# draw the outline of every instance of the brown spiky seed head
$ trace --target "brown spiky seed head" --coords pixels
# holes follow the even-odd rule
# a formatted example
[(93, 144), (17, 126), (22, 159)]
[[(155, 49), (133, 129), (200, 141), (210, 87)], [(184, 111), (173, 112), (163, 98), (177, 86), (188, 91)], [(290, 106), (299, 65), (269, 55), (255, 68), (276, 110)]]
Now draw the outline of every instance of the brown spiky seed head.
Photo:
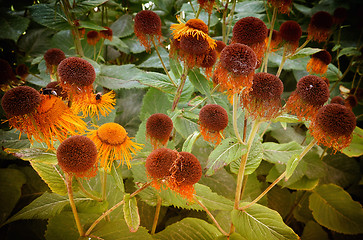
[(233, 28), (233, 41), (237, 43), (240, 43), (248, 45), (264, 42), (267, 36), (267, 28), (264, 22), (261, 20), (255, 17), (245, 17), (236, 22), (236, 23)]
[(256, 69), (257, 61), (256, 55), (252, 49), (246, 45), (238, 43), (234, 43), (225, 47), (222, 51), (220, 57), (221, 65), (230, 72), (238, 76), (247, 75)]
[(300, 26), (296, 21), (288, 20), (290, 21), (285, 21), (285, 22), (281, 24), (279, 31), (281, 37), (284, 41), (289, 42), (294, 42), (299, 41), (300, 38), (302, 34), (302, 31)]
[(57, 48), (50, 48), (52, 49), (48, 49), (46, 53), (44, 55), (44, 59), (47, 65), (54, 66), (58, 66), (62, 60), (66, 59), (65, 53), (61, 50)]
[(148, 135), (152, 138), (160, 140), (164, 140), (169, 138), (172, 130), (173, 128), (173, 123), (171, 119), (168, 115), (161, 113), (155, 113), (157, 114), (152, 114), (147, 120), (146, 125), (146, 129), (147, 135)]
[(64, 172), (71, 173), (80, 173), (85, 172), (92, 168), (96, 162), (98, 158), (97, 148), (93, 141), (87, 137), (83, 136), (75, 135), (77, 136), (72, 136), (62, 142), (59, 146), (57, 150), (57, 155), (58, 163)]
[(320, 12), (316, 12), (312, 17), (309, 25), (313, 26), (317, 29), (329, 30), (332, 27), (333, 23), (333, 18), (331, 14), (325, 11), (318, 11)]
[(1, 103), (5, 113), (11, 116), (18, 116), (28, 114), (35, 111), (35, 110), (41, 101), (41, 97), (39, 92), (33, 88), (26, 86), (18, 86), (20, 87), (13, 88), (6, 92), (3, 97)]
[(228, 124), (228, 115), (225, 109), (222, 107), (216, 104), (207, 104), (200, 110), (199, 117), (199, 123), (210, 131), (220, 131), (226, 128)]
[(107, 39), (111, 41), (112, 41), (113, 32), (111, 28), (104, 26), (105, 30), (101, 30), (100, 33), (101, 37), (105, 39)]
[(161, 20), (159, 16), (154, 12), (150, 10), (142, 10), (136, 14), (134, 21), (135, 23), (134, 27), (135, 31), (136, 31), (143, 34), (152, 35), (156, 35), (160, 34), (161, 30)]
[(356, 126), (356, 118), (354, 114), (351, 110), (344, 106), (339, 104), (329, 104), (320, 108), (316, 116), (316, 121), (319, 126), (324, 132), (330, 136), (337, 138), (341, 136), (350, 136)]
[(264, 73), (260, 72), (262, 73), (257, 73), (254, 75), (252, 88), (254, 89), (249, 93), (254, 97), (254, 98), (264, 100), (270, 100), (272, 99), (279, 98), (283, 92), (283, 84), (281, 80), (279, 78), (272, 74), (268, 73)]
[(209, 68), (213, 66), (216, 62), (217, 58), (217, 54), (216, 50), (211, 50), (210, 48), (208, 51), (202, 58), (203, 59), (199, 65), (201, 67), (205, 68)]
[(345, 105), (345, 100), (340, 96), (336, 96), (332, 98), (330, 103), (333, 104), (333, 103), (336, 104)]
[(206, 53), (209, 47), (208, 41), (205, 39), (201, 37), (190, 35), (185, 35), (180, 38), (180, 48), (187, 53), (192, 54), (198, 55)]
[(29, 74), (29, 69), (27, 65), (25, 64), (19, 64), (16, 69), (16, 74), (21, 77), (24, 78), (28, 76)]
[(57, 69), (60, 80), (67, 83), (68, 84), (75, 85), (80, 87), (89, 86), (95, 81), (96, 75), (95, 71), (93, 67), (88, 61), (81, 58), (75, 57), (71, 57), (66, 59), (65, 59), (58, 65), (58, 69)]
[(321, 61), (325, 64), (327, 65), (331, 63), (332, 58), (330, 53), (328, 51), (324, 50), (318, 52), (313, 54), (312, 57), (313, 58), (319, 59)]
[(180, 151), (178, 160), (175, 162), (175, 166), (176, 170), (173, 174), (173, 178), (174, 177), (176, 182), (181, 186), (190, 185), (197, 183), (200, 179), (202, 175), (202, 169), (199, 160), (192, 154), (188, 152), (181, 152)]
[(204, 23), (205, 22), (199, 19), (191, 19), (187, 21), (185, 25), (191, 28), (204, 32), (204, 33), (208, 34), (208, 26)]
[(160, 149), (156, 149), (150, 153), (146, 160), (145, 166), (147, 172), (152, 178), (157, 179), (161, 179), (170, 176), (171, 174), (170, 170), (173, 164), (178, 157), (178, 153), (177, 152), (170, 149), (164, 148), (158, 148)]
[(328, 86), (325, 82), (324, 80), (317, 76), (312, 75), (308, 75), (308, 76), (303, 77), (299, 80), (296, 91), (303, 101), (311, 105), (316, 106), (321, 106), (328, 100), (329, 96), (329, 90)]
[(358, 101), (356, 96), (354, 95), (349, 95), (345, 100), (346, 104), (352, 108), (356, 107), (358, 105)]
[(218, 53), (222, 53), (221, 52), (226, 46), (226, 44), (222, 41), (218, 40), (217, 42), (216, 40), (216, 50)]

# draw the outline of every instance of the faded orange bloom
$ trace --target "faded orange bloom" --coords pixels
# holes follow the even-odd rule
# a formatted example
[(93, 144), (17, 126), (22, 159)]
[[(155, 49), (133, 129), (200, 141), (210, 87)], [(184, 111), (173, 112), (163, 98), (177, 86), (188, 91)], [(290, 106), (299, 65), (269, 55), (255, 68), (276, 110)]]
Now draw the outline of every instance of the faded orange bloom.
[(307, 71), (311, 74), (313, 73), (323, 75), (325, 74), (327, 70), (332, 58), (329, 52), (325, 50), (322, 50), (312, 55), (312, 56), (307, 65)]
[(216, 144), (217, 146), (221, 141), (221, 135), (228, 124), (228, 115), (225, 109), (218, 105), (214, 104), (207, 104), (200, 110), (199, 117), (199, 121), (201, 133), (203, 137), (205, 140)]

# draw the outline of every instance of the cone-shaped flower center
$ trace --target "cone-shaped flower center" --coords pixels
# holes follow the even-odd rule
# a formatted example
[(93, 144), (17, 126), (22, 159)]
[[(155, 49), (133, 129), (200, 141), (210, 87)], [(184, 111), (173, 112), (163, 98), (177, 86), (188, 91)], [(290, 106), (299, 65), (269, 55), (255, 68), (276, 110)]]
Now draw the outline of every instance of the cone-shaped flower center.
[(119, 145), (123, 143), (126, 139), (127, 137), (127, 133), (125, 129), (120, 125), (116, 123), (106, 123), (101, 126), (97, 131), (97, 135), (100, 140), (104, 143), (111, 145)]

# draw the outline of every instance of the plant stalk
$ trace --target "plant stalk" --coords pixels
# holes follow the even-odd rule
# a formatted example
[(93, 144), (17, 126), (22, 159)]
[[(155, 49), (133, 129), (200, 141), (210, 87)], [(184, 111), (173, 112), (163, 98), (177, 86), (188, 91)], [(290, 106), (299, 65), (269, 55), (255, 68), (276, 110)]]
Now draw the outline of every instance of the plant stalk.
[(275, 7), (274, 6), (273, 13), (270, 26), (270, 31), (269, 35), (268, 40), (266, 51), (266, 55), (264, 60), (263, 65), (261, 68), (261, 73), (264, 66), (264, 72), (267, 72), (268, 61), (268, 57), (269, 57), (271, 41), (273, 33), (274, 26), (277, 15), (277, 8)]
[[(238, 104), (238, 93), (235, 93), (233, 96), (233, 127), (235, 134), (237, 138), (240, 143), (243, 143), (243, 141), (239, 133), (238, 129), (237, 120)], [(247, 127), (245, 126), (244, 126), (245, 128)]]
[(79, 217), (74, 200), (72, 186), (72, 180), (73, 176), (66, 174), (66, 182), (68, 195), (70, 203), (71, 208), (73, 213), (77, 228), (80, 236), (84, 236), (84, 231), (81, 224)]
[(156, 230), (157, 225), (160, 213), (162, 203), (162, 199), (158, 194), (157, 199), (157, 203), (154, 217), (151, 233), (151, 235), (154, 235)]
[(183, 72), (180, 79), (181, 80), (180, 83), (179, 87), (177, 89), (176, 95), (175, 95), (172, 107), (172, 111), (174, 111), (180, 99), (188, 74), (189, 69), (188, 68), (185, 64), (184, 67)]
[(97, 202), (102, 202), (103, 200), (103, 199), (96, 196), (87, 191), (83, 186), (83, 185), (79, 178), (75, 177), (76, 180), (81, 191), (87, 196), (94, 200), (99, 201)]

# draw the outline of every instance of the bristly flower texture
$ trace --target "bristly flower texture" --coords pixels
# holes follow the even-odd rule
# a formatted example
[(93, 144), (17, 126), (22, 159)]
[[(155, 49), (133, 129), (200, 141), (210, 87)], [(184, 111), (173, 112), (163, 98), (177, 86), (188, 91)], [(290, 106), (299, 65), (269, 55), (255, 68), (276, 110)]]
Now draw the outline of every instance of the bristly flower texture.
[(112, 29), (108, 27), (104, 27), (105, 29), (106, 30), (102, 30), (101, 29), (100, 34), (101, 37), (110, 41), (112, 41), (113, 33)]
[(312, 55), (312, 56), (307, 65), (307, 70), (310, 74), (314, 73), (316, 74), (323, 75), (325, 74), (332, 59), (332, 58), (329, 52), (325, 50), (322, 50)]
[(327, 40), (331, 33), (333, 24), (333, 18), (331, 14), (327, 12), (323, 11), (319, 11), (313, 15), (310, 21), (310, 23), (308, 27), (308, 39), (310, 39), (318, 42), (322, 42)]
[(90, 139), (84, 136), (80, 136), (76, 135), (68, 138), (60, 144), (57, 150), (57, 154), (58, 164), (65, 173), (79, 177), (88, 177), (86, 178), (94, 177), (97, 173), (97, 163), (98, 155), (97, 151), (96, 146)]
[(7, 115), (9, 123), (12, 127), (16, 128), (22, 133), (26, 134), (32, 143), (32, 137), (39, 142), (44, 142), (49, 148), (53, 148), (53, 143), (57, 140), (62, 141), (66, 139), (68, 135), (73, 135), (84, 132), (86, 128), (86, 123), (73, 113), (62, 100), (62, 99), (52, 95), (41, 95), (36, 90), (26, 86), (21, 86), (8, 91), (4, 96), (2, 100), (2, 106)]
[(153, 150), (150, 154), (146, 160), (146, 164), (145, 165), (148, 177), (152, 179), (153, 186), (157, 189), (163, 187), (167, 188), (168, 187), (173, 191), (177, 193), (182, 197), (188, 199), (188, 201), (192, 201), (194, 192), (195, 194), (194, 184), (198, 182), (202, 175), (202, 169), (200, 164), (197, 158), (192, 154), (188, 152), (181, 152), (179, 153), (176, 151), (164, 148)]
[(185, 24), (180, 22), (180, 20), (178, 17), (179, 24), (174, 24), (169, 28), (173, 30), (173, 41), (171, 47), (171, 55), (173, 56), (174, 52), (190, 69), (196, 66), (207, 68), (209, 68), (209, 75), (211, 75), (211, 68), (214, 64), (216, 59), (213, 52), (216, 47), (216, 43), (214, 39), (210, 38), (208, 34), (208, 27), (202, 20), (198, 19), (192, 19), (188, 20)]
[(276, 117), (279, 113), (281, 108), (281, 96), (283, 92), (283, 84), (281, 80), (273, 74), (265, 73), (256, 73), (253, 78), (252, 92), (251, 90), (248, 95), (241, 95), (242, 104), (248, 115), (255, 119), (271, 120), (271, 119)]
[(92, 30), (87, 33), (87, 43), (90, 45), (94, 46), (98, 43), (101, 38), (101, 36), (98, 31)]
[(110, 171), (114, 161), (120, 160), (118, 166), (122, 165), (126, 163), (129, 169), (131, 166), (130, 162), (132, 159), (134, 154), (138, 151), (142, 149), (142, 145), (134, 142), (128, 137), (125, 129), (119, 124), (113, 122), (104, 124), (97, 129), (89, 131), (89, 136), (92, 141), (96, 144), (99, 154), (100, 158), (100, 164), (106, 171)]
[(307, 75), (309, 76), (302, 77), (297, 84), (297, 88), (290, 96), (287, 102), (285, 107), (287, 111), (291, 113), (296, 115), (300, 120), (312, 120), (315, 116), (317, 112), (324, 104), (329, 98), (329, 90), (328, 86), (324, 80), (317, 76), (311, 75)]
[(300, 38), (302, 34), (302, 30), (299, 24), (295, 21), (289, 20), (291, 21), (285, 21), (285, 22), (281, 24), (279, 31), (281, 37), (283, 42), (283, 44), (286, 49), (287, 53), (294, 53), (297, 48), (298, 47)]
[(263, 56), (266, 49), (266, 45), (265, 40), (267, 36), (267, 27), (263, 21), (255, 17), (245, 17), (236, 22), (233, 28), (233, 32), (232, 43), (239, 43), (244, 44), (250, 47), (255, 53), (258, 61), (260, 61)]
[(329, 104), (319, 109), (315, 119), (314, 119), (309, 127), (311, 134), (317, 142), (333, 149), (335, 152), (340, 151), (347, 147), (350, 143), (352, 139), (352, 134), (356, 126), (356, 118), (353, 112), (348, 108), (342, 105), (338, 104)]
[(146, 126), (146, 137), (151, 143), (154, 149), (166, 145), (173, 129), (173, 123), (171, 119), (168, 115), (160, 113), (155, 113), (157, 114), (153, 114), (147, 119)]
[(150, 52), (151, 50), (152, 41), (151, 38), (156, 38), (160, 44), (161, 42), (161, 20), (159, 16), (154, 12), (149, 10), (142, 10), (136, 14), (134, 21), (134, 32), (137, 37), (142, 45), (144, 46), (147, 52)]
[[(281, 47), (282, 39), (279, 31), (273, 30), (270, 44), (269, 49), (269, 51), (274, 52), (278, 50)], [(268, 29), (268, 31), (267, 36), (265, 41), (266, 43), (267, 44), (270, 32), (270, 29)]]
[(220, 56), (220, 60), (217, 64), (214, 74), (217, 81), (220, 85), (220, 90), (223, 91), (227, 90), (228, 94), (231, 95), (242, 92), (247, 93), (251, 90), (252, 85), (252, 81), (257, 62), (256, 54), (251, 48), (246, 45), (238, 43), (234, 43), (225, 47), (222, 51)]
[(289, 14), (292, 8), (292, 0), (268, 0), (268, 3), (272, 5), (270, 6), (277, 8), (279, 13), (285, 14)]
[(53, 74), (57, 72), (57, 68), (61, 61), (62, 61), (65, 59), (66, 59), (65, 53), (61, 50), (57, 48), (50, 48), (52, 49), (48, 49), (46, 53), (44, 54), (44, 58), (46, 65), (47, 71), (51, 76), (51, 78)]
[(215, 4), (215, 0), (198, 0), (198, 2), (201, 8), (205, 10), (209, 15), (212, 14), (213, 7)]
[(199, 117), (199, 121), (201, 133), (203, 137), (205, 140), (216, 144), (217, 146), (221, 141), (221, 135), (228, 124), (228, 115), (225, 109), (218, 105), (214, 104), (207, 104), (200, 110)]

